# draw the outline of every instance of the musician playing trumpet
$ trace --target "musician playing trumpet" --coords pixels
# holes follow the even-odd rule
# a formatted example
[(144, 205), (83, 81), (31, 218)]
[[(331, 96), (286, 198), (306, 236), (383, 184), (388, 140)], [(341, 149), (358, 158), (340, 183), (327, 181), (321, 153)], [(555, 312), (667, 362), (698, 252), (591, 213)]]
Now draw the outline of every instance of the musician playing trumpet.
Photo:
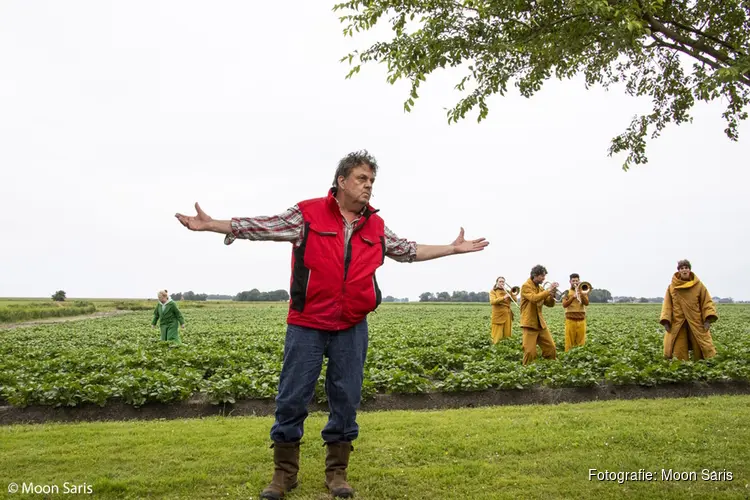
[(570, 289), (565, 292), (562, 299), (562, 304), (565, 311), (565, 352), (569, 351), (572, 347), (584, 346), (586, 338), (586, 306), (590, 304), (588, 295), (590, 288), (580, 287), (580, 276), (576, 273), (570, 274)]
[(499, 340), (506, 338), (510, 338), (512, 333), (512, 322), (514, 318), (513, 312), (511, 308), (511, 300), (517, 304), (518, 294), (518, 287), (507, 289), (505, 283), (505, 278), (501, 276), (497, 278), (496, 282), (493, 288), (490, 292), (490, 304), (492, 305), (491, 322), (491, 338), (493, 344), (497, 344)]
[(529, 279), (521, 287), (521, 324), (523, 335), (523, 364), (526, 365), (537, 358), (537, 344), (542, 348), (542, 356), (546, 359), (556, 359), (556, 347), (543, 317), (542, 310), (543, 306), (554, 307), (555, 299), (559, 285), (557, 282), (551, 283), (550, 287), (545, 289), (540, 286), (545, 280), (547, 272), (545, 266), (537, 265), (532, 268)]

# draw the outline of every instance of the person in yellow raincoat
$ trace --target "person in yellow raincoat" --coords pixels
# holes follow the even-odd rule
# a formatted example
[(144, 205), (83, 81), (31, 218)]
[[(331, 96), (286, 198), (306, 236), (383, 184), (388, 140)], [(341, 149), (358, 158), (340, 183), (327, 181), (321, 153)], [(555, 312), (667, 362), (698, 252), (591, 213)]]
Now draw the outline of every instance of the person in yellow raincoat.
[(565, 313), (565, 352), (569, 351), (572, 347), (584, 346), (586, 338), (586, 306), (589, 304), (588, 291), (575, 291), (580, 283), (580, 276), (576, 273), (570, 274), (570, 282), (571, 288), (563, 294), (562, 303)]
[(675, 358), (682, 360), (689, 360), (689, 351), (693, 350), (693, 360), (707, 359), (717, 355), (710, 331), (711, 324), (718, 320), (716, 308), (706, 287), (692, 271), (691, 265), (688, 260), (679, 260), (677, 267), (678, 271), (673, 275), (671, 283), (667, 289), (661, 312), (660, 323), (664, 326), (666, 331), (664, 339), (664, 357), (668, 359)]
[(514, 318), (513, 312), (511, 308), (511, 300), (517, 301), (517, 296), (509, 294), (505, 289), (505, 277), (498, 277), (495, 284), (489, 295), (492, 307), (491, 320), (491, 335), (492, 343), (495, 344), (502, 338), (510, 338), (512, 333), (512, 322)]
[(556, 359), (556, 347), (543, 316), (542, 311), (543, 306), (553, 307), (555, 303), (555, 293), (559, 284), (554, 282), (549, 290), (544, 290), (540, 285), (544, 282), (547, 272), (543, 266), (537, 265), (532, 268), (529, 279), (522, 285), (520, 306), (521, 314), (521, 324), (523, 335), (523, 364), (526, 365), (537, 358), (537, 344), (541, 347), (543, 357), (547, 359)]

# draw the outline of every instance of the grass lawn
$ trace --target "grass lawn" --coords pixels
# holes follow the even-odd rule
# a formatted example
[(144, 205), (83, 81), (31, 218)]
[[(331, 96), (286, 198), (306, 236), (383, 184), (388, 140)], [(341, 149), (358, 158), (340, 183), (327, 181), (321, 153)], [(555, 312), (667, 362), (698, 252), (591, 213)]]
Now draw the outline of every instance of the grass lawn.
[[(750, 489), (750, 396), (718, 396), (688, 399), (616, 401), (548, 406), (521, 406), (422, 412), (376, 412), (360, 414), (361, 434), (351, 458), (349, 477), (359, 499), (530, 498), (749, 498)], [(249, 417), (191, 420), (7, 426), (0, 428), (0, 491), (5, 493), (10, 482), (57, 486), (62, 497), (66, 483), (89, 486), (97, 498), (256, 498), (271, 476), (272, 469), (268, 433), (273, 418)], [(302, 448), (300, 487), (287, 497), (293, 499), (329, 499), (324, 486), (324, 450), (319, 434), (328, 416), (315, 413), (308, 418)], [(636, 472), (642, 469), (657, 474), (654, 481), (627, 482), (588, 480), (591, 468), (601, 471)], [(696, 473), (696, 480), (665, 481), (661, 469)], [(702, 470), (730, 472), (733, 480), (703, 480)], [(42, 496), (15, 494), (11, 498), (38, 498)]]

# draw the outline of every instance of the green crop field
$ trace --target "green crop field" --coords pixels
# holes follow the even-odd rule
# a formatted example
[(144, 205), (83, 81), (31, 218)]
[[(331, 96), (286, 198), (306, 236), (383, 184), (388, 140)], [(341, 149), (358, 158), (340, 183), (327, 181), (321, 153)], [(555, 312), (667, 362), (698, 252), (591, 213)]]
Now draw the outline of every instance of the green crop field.
[[(513, 337), (493, 346), (489, 337), (490, 305), (481, 304), (385, 304), (369, 316), (370, 342), (363, 392), (365, 399), (377, 393), (417, 393), (437, 391), (471, 391), (489, 388), (520, 389), (541, 385), (551, 387), (580, 387), (606, 383), (652, 385), (682, 381), (750, 380), (750, 305), (719, 305), (719, 320), (712, 329), (718, 355), (707, 362), (666, 361), (662, 357), (662, 336), (658, 321), (660, 306), (652, 304), (634, 305), (593, 305), (589, 307), (587, 345), (564, 353), (563, 312), (560, 306), (544, 311), (558, 347), (558, 359), (522, 366), (521, 334), (516, 320)], [(173, 402), (201, 394), (213, 402), (231, 402), (245, 398), (273, 398), (281, 366), (285, 328), (286, 304), (244, 304), (217, 302), (180, 304), (189, 327), (181, 332), (185, 345), (171, 348), (158, 340), (158, 331), (150, 328), (151, 306), (143, 300), (144, 309), (110, 317), (0, 330), (0, 398), (16, 406), (33, 405), (73, 406), (88, 402), (104, 405), (114, 399), (138, 406), (150, 401)], [(323, 370), (317, 389), (317, 399), (324, 401)]]

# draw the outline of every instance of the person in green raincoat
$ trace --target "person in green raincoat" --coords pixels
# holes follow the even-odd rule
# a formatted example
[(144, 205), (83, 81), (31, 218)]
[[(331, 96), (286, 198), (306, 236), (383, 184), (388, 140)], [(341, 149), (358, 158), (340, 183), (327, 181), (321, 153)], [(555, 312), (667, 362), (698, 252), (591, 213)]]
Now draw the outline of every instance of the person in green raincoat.
[(175, 302), (169, 296), (167, 290), (162, 290), (158, 292), (158, 302), (155, 309), (151, 327), (156, 327), (157, 321), (160, 322), (161, 340), (172, 342), (175, 344), (181, 344), (179, 333), (178, 325), (185, 329), (185, 321)]

